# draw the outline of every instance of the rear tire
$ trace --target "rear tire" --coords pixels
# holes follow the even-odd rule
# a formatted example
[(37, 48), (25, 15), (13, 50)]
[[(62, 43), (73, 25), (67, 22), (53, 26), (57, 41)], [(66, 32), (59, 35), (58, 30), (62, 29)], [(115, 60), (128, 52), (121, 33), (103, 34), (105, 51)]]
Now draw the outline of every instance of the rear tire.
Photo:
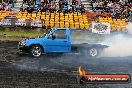
[(96, 48), (89, 48), (91, 49), (86, 49), (85, 52), (85, 56), (87, 57), (91, 57), (89, 58), (93, 57), (93, 58), (98, 56), (99, 54), (99, 50)]
[(33, 45), (30, 49), (30, 55), (34, 57), (40, 57), (42, 54), (42, 50), (41, 46), (37, 45)]

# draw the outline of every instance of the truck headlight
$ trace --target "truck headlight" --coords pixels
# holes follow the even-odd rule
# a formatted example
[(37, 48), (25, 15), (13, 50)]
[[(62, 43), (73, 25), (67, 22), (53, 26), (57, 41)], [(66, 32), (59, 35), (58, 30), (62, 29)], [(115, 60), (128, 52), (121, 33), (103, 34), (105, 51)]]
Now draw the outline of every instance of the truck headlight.
[(26, 44), (25, 41), (20, 41), (19, 44), (20, 46), (24, 46)]

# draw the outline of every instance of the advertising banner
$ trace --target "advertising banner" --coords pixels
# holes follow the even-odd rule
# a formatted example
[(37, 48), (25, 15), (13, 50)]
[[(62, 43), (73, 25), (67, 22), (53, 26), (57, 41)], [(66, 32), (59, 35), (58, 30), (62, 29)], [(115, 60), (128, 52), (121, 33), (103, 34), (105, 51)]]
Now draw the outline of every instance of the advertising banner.
[(29, 26), (38, 27), (42, 27), (42, 23), (41, 20), (37, 19), (31, 20), (33, 19), (24, 19), (20, 18), (22, 19), (1, 19), (0, 21), (0, 25), (3, 26)]
[(3, 26), (10, 26), (11, 24), (11, 19), (3, 19), (0, 21), (0, 25)]
[(38, 27), (42, 27), (42, 24), (41, 20), (37, 19), (35, 19), (31, 22), (31, 26)]
[(110, 34), (110, 29), (111, 31), (110, 27), (110, 24), (108, 23), (92, 23), (92, 33), (105, 34)]
[(24, 19), (17, 19), (15, 23), (16, 26), (26, 26), (26, 20)]

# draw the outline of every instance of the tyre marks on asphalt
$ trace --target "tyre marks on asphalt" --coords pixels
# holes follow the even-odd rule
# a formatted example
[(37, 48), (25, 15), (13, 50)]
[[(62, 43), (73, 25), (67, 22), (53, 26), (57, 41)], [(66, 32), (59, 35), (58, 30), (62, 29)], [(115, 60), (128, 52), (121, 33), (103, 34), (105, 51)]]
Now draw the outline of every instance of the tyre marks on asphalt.
[(25, 69), (26, 71), (26, 69), (31, 70), (29, 69), (34, 70), (49, 71), (67, 72), (76, 72), (78, 66), (79, 68), (79, 65), (74, 66), (76, 65), (74, 64), (76, 61), (77, 60), (71, 61), (74, 59), (72, 58), (77, 58), (70, 55), (68, 56), (69, 55), (55, 56), (42, 56), (42, 57), (37, 59), (33, 59), (33, 58), (27, 55), (21, 55), (19, 54), (19, 50), (17, 48), (17, 42), (0, 42), (0, 54), (1, 52), (0, 59), (2, 61), (4, 61), (11, 64), (15, 67), (17, 67), (21, 69)]
[[(132, 71), (131, 68), (132, 62), (131, 57), (121, 59), (115, 58), (104, 58), (90, 59), (86, 59), (83, 57), (74, 56), (66, 54), (67, 55), (57, 56), (43, 56), (40, 58), (33, 58), (28, 55), (21, 55), (18, 53), (17, 44), (15, 43), (0, 43), (0, 53), (1, 53), (0, 57), (0, 61), (3, 61), (3, 63), (8, 63), (7, 65), (11, 66), (12, 67), (16, 69), (13, 69), (19, 71), (17, 70), (28, 72), (34, 73), (35, 72), (41, 73), (42, 72), (51, 72), (57, 74), (62, 74), (69, 75), (67, 76), (72, 78), (65, 78), (62, 79), (63, 76), (60, 76), (57, 75), (53, 77), (50, 77), (49, 74), (44, 76), (48, 78), (45, 78), (46, 82), (43, 82), (43, 84), (39, 84), (47, 87), (51, 86), (49, 87), (55, 87), (63, 85), (65, 85), (61, 87), (77, 87), (78, 85), (76, 81), (75, 76), (76, 75), (78, 71), (77, 70), (80, 65), (81, 65), (85, 68), (88, 73), (98, 73), (96, 72), (105, 73), (128, 73), (132, 75)], [(95, 85), (89, 84), (91, 85), (80, 86), (83, 88), (103, 88), (101, 87), (110, 88), (127, 88), (131, 87), (131, 84), (127, 84), (119, 85), (121, 84), (111, 85), (107, 84), (101, 85)], [(56, 77), (59, 81), (51, 83)], [(49, 84), (47, 83), (49, 78), (51, 78), (51, 80)], [(66, 80), (62, 83), (60, 82), (64, 80)], [(71, 82), (67, 82), (70, 80), (71, 79)], [(35, 76), (38, 77), (38, 74)], [(30, 78), (30, 79), (34, 80), (31, 78)], [(7, 68), (2, 68), (5, 69)], [(57, 77), (61, 77), (59, 78)], [(7, 45), (4, 45), (5, 44)], [(30, 74), (29, 75), (30, 77)]]
[(13, 47), (14, 48), (0, 48), (0, 54), (1, 52), (0, 59), (1, 61), (5, 61), (9, 63), (13, 63), (16, 62), (14, 61), (18, 59), (18, 50), (17, 49)]

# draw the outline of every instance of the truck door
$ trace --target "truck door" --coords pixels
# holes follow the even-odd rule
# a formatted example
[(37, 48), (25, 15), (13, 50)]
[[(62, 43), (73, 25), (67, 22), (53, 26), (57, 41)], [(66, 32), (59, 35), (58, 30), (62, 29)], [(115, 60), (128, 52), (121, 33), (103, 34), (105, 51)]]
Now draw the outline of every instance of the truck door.
[(69, 32), (70, 34), (69, 29), (57, 29), (56, 31), (49, 35), (45, 44), (46, 45), (45, 48), (45, 52), (69, 52), (71, 49), (70, 35)]

